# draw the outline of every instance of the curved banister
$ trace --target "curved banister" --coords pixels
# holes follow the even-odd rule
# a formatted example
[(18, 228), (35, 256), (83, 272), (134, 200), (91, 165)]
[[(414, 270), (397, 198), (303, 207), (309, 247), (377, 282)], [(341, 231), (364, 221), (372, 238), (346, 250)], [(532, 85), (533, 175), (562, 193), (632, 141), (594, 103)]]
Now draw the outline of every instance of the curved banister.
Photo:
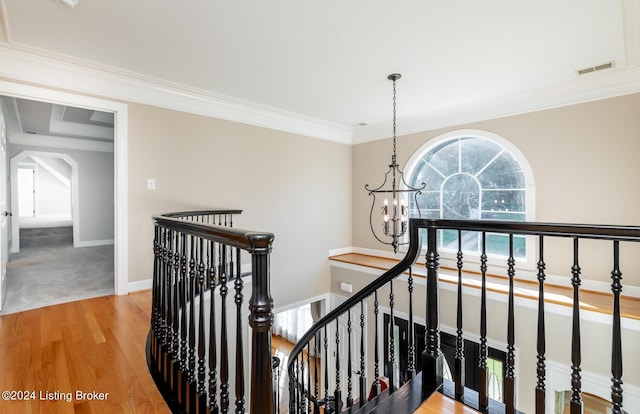
[[(270, 247), (273, 241), (274, 237), (273, 233), (250, 231), (237, 228), (220, 226), (215, 224), (184, 220), (178, 215), (184, 215), (185, 211), (180, 213), (172, 213), (153, 216), (154, 224), (159, 225), (165, 228), (182, 232), (193, 236), (200, 237), (217, 242), (249, 251), (256, 249), (266, 249)], [(209, 214), (231, 214), (242, 210), (219, 210), (206, 212), (194, 212), (194, 215)]]
[(243, 210), (237, 209), (215, 209), (213, 210), (204, 210), (184, 211), (165, 213), (158, 215), (164, 217), (172, 217), (176, 218), (185, 217), (199, 216), (214, 215), (228, 215), (241, 214)]
[(304, 347), (317, 332), (341, 315), (357, 304), (371, 295), (378, 289), (384, 286), (386, 283), (400, 275), (412, 265), (417, 259), (420, 253), (420, 238), (418, 222), (412, 219), (409, 224), (409, 246), (404, 258), (397, 264), (347, 300), (313, 324), (311, 328), (306, 332), (293, 348), (290, 354), (292, 356), (289, 360), (287, 368), (290, 376), (294, 375), (295, 356), (302, 352)]

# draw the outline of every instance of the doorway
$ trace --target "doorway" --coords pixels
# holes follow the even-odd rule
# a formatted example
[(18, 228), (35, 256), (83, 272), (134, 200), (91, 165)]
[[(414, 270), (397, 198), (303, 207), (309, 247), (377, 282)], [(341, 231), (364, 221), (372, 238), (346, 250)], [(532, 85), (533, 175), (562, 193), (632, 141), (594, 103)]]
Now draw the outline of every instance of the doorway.
[(23, 150), (10, 158), (10, 195), (12, 216), (11, 227), (10, 253), (19, 253), (21, 244), (21, 234), (29, 233), (28, 229), (40, 229), (44, 228), (59, 229), (65, 229), (71, 226), (72, 244), (76, 247), (80, 247), (79, 228), (78, 166), (78, 162), (72, 157), (66, 153), (53, 152), (42, 150)]
[[(112, 180), (113, 202), (114, 209), (113, 214), (114, 221), (113, 228), (113, 235), (111, 240), (113, 251), (112, 259), (114, 268), (112, 286), (115, 293), (121, 295), (129, 292), (127, 268), (127, 167), (126, 163), (127, 153), (127, 105), (120, 103), (20, 84), (10, 82), (0, 81), (0, 96), (33, 100), (61, 106), (70, 106), (89, 109), (112, 114), (113, 120), (113, 149), (112, 162), (114, 173)], [(0, 248), (6, 248), (11, 240), (10, 238), (0, 241)], [(99, 241), (98, 245), (106, 241)], [(75, 240), (82, 239), (78, 236)], [(14, 231), (11, 229), (10, 234)]]

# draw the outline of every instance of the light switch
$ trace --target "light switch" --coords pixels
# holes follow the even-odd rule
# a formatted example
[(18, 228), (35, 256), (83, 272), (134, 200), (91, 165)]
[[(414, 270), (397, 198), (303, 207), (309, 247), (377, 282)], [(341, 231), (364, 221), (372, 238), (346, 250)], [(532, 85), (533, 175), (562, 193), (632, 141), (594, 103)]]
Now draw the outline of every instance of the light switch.
[(155, 190), (156, 188), (156, 180), (153, 178), (148, 178), (147, 181), (147, 189), (150, 190)]

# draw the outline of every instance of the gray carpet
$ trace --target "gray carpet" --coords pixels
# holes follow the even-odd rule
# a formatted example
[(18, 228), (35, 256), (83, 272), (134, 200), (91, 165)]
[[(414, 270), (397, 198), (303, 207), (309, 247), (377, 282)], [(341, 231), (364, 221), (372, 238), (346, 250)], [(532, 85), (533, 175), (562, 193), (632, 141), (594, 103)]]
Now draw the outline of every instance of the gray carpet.
[(70, 245), (58, 245), (56, 246), (26, 247), (21, 249), (20, 253), (10, 255), (7, 271), (7, 291), (3, 308), (0, 314), (8, 314), (55, 304), (114, 294), (114, 246), (106, 246), (75, 248)]

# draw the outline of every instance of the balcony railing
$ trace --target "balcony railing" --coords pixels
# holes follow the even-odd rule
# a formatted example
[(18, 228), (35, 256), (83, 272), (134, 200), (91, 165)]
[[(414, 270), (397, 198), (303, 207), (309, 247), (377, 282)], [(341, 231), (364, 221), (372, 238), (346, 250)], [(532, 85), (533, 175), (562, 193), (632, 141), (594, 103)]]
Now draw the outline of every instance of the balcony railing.
[[(561, 255), (572, 290), (570, 348), (571, 370), (569, 413), (583, 413), (582, 362), (580, 287), (583, 281), (581, 264), (588, 254), (581, 248), (586, 240), (599, 240), (598, 252), (610, 267), (611, 281), (611, 369), (610, 408), (612, 413), (623, 413), (623, 362), (621, 326), (622, 278), (621, 245), (640, 242), (640, 227), (577, 225), (483, 221), (432, 220), (412, 219), (409, 226), (409, 246), (405, 257), (396, 265), (316, 322), (295, 346), (289, 358), (289, 413), (334, 413), (346, 411), (353, 413), (399, 413), (398, 406), (410, 413), (434, 392), (445, 390), (454, 398), (483, 412), (517, 413), (516, 388), (516, 326), (515, 307), (517, 266), (514, 237), (529, 238), (536, 256), (537, 306), (537, 322), (518, 328), (533, 330), (536, 341), (535, 366), (524, 367), (528, 360), (519, 361), (523, 371), (535, 372), (535, 413), (542, 414), (549, 411), (546, 385), (547, 367), (546, 361), (545, 284), (547, 277), (547, 257)], [(488, 317), (487, 292), (488, 269), (496, 264), (506, 269), (507, 306), (506, 324), (500, 327), (506, 334), (503, 402), (489, 398), (488, 328), (496, 323)], [(441, 345), (439, 290), (440, 257), (438, 247), (444, 234), (454, 237), (457, 280), (455, 355), (451, 372), (453, 383), (444, 381), (444, 357)], [(470, 311), (478, 317), (479, 337), (476, 391), (470, 390), (465, 381), (465, 331), (463, 325), (463, 305), (463, 275), (466, 271), (477, 274), (481, 283), (479, 307)], [(402, 355), (394, 329), (386, 329), (392, 334), (382, 335), (380, 320), (383, 306), (392, 322), (399, 307), (408, 315), (408, 338), (403, 338)], [(477, 261), (466, 261), (461, 242), (470, 231), (477, 235), (479, 256)], [(494, 257), (487, 252), (487, 238), (501, 235), (506, 241), (505, 257)], [(424, 254), (425, 293), (418, 297), (413, 273), (417, 260)], [(414, 320), (418, 315), (425, 320), (424, 335), (416, 336)], [(597, 354), (585, 356), (589, 358), (603, 358), (601, 348)], [(421, 383), (418, 397), (412, 383)], [(421, 247), (423, 234), (426, 238), (426, 251)], [(553, 242), (557, 239), (569, 239), (571, 243)], [(399, 398), (404, 400), (404, 404), (390, 403)], [(403, 392), (395, 392), (402, 386)]]

